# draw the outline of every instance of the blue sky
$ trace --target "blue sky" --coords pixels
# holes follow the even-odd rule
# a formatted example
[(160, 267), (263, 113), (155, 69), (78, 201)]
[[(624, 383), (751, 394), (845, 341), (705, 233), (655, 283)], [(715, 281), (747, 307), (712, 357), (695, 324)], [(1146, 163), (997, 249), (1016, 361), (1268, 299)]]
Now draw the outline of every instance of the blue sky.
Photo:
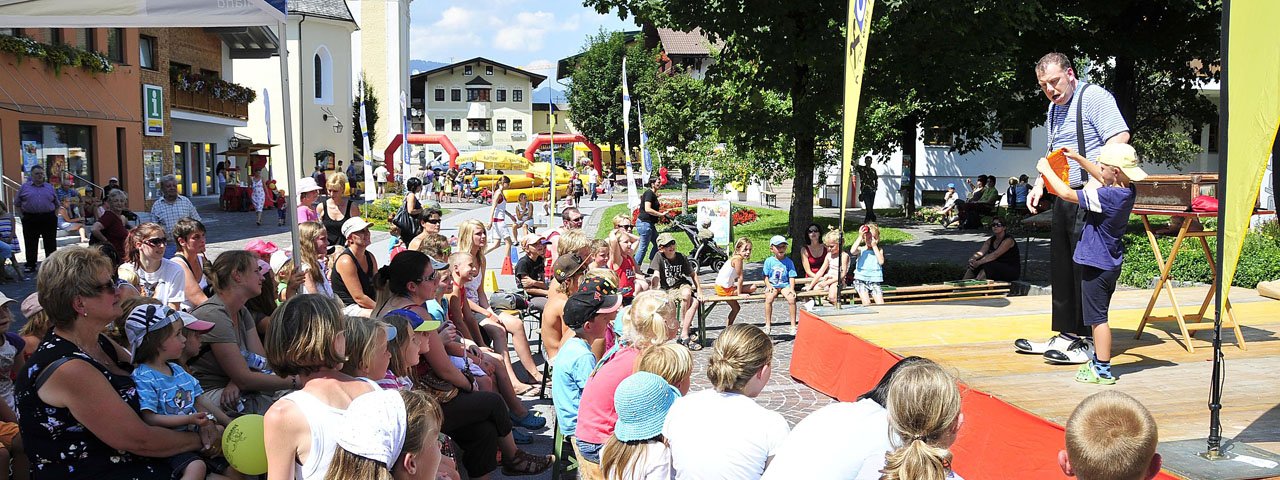
[(449, 63), (479, 56), (551, 77), (555, 61), (580, 52), (587, 36), (595, 33), (602, 27), (608, 30), (637, 30), (633, 19), (621, 20), (614, 14), (599, 15), (593, 9), (581, 6), (580, 0), (465, 0), (417, 0), (410, 5), (410, 59)]

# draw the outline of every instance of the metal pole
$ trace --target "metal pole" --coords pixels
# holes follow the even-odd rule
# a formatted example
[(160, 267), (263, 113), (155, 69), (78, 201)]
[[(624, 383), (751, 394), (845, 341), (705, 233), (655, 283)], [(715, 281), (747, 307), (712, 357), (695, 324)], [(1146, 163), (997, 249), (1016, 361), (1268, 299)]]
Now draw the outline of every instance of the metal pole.
[[(1221, 422), (1220, 415), (1222, 391), (1223, 357), (1221, 341), (1222, 309), (1224, 301), (1222, 297), (1222, 282), (1231, 280), (1222, 278), (1224, 234), (1225, 209), (1220, 209), (1217, 216), (1218, 224), (1216, 239), (1216, 246), (1214, 324), (1212, 341), (1213, 353), (1213, 360), (1209, 401), (1210, 421), (1206, 452), (1201, 455), (1212, 460), (1221, 458)], [(1228, 150), (1228, 72), (1229, 18), (1230, 0), (1223, 1), (1221, 36), (1221, 71), (1219, 149), (1219, 176), (1217, 188), (1218, 199), (1220, 203), (1228, 201), (1226, 197)]]
[[(279, 57), (279, 62), (281, 77), (282, 105), (283, 113), (282, 117), (285, 133), (284, 141), (288, 190), (287, 193), (290, 212), (296, 217), (298, 199), (296, 184), (298, 179), (294, 162), (294, 152), (291, 107), (291, 96), (289, 86), (289, 73), (288, 54), (286, 46), (287, 40), (287, 21), (279, 24), (280, 33), (277, 52)], [(291, 242), (295, 266), (300, 266), (297, 262), (301, 251), (299, 241), (299, 223), (297, 217), (290, 224)]]

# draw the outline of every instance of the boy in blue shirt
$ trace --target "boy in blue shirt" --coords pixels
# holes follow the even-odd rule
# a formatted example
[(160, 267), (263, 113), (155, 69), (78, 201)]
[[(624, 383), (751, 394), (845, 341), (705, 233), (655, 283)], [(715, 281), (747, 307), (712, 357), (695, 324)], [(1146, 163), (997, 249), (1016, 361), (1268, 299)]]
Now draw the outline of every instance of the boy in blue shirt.
[(773, 303), (780, 294), (788, 301), (790, 325), (790, 334), (794, 336), (796, 332), (797, 309), (794, 283), (797, 273), (794, 263), (787, 255), (788, 242), (784, 236), (774, 235), (770, 241), (771, 257), (765, 259), (763, 266), (763, 273), (766, 281), (765, 298), (765, 311), (766, 333), (772, 333), (771, 327), (773, 308)]
[(1081, 366), (1076, 375), (1076, 381), (1107, 385), (1114, 384), (1116, 380), (1110, 369), (1111, 351), (1111, 332), (1107, 322), (1109, 305), (1121, 269), (1124, 253), (1122, 240), (1135, 199), (1135, 192), (1130, 182), (1145, 179), (1147, 175), (1137, 164), (1136, 154), (1132, 146), (1125, 144), (1107, 144), (1102, 147), (1097, 165), (1072, 150), (1066, 151), (1067, 156), (1079, 163), (1092, 177), (1082, 190), (1073, 190), (1054, 173), (1047, 159), (1042, 158), (1036, 167), (1063, 200), (1078, 204), (1086, 210), (1085, 223), (1072, 260), (1082, 268), (1081, 294), (1084, 323), (1092, 328), (1095, 351), (1089, 362)]
[(563, 318), (564, 325), (574, 331), (575, 335), (565, 341), (554, 358), (552, 389), (552, 396), (561, 433), (567, 437), (575, 434), (579, 405), (584, 387), (596, 365), (597, 360), (591, 350), (591, 342), (603, 338), (610, 322), (621, 305), (622, 299), (614, 285), (601, 278), (584, 279), (578, 290), (565, 302)]

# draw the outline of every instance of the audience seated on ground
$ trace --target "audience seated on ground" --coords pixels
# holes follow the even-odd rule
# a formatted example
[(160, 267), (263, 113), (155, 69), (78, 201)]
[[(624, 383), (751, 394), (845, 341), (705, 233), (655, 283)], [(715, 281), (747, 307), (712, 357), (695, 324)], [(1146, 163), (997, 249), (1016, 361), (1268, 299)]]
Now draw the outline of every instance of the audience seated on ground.
[[(657, 291), (647, 291), (638, 295), (626, 314), (623, 334), (618, 344), (603, 356), (584, 388), (579, 409), (575, 441), (578, 449), (588, 462), (600, 464), (600, 450), (614, 429), (618, 417), (614, 404), (614, 395), (619, 383), (637, 370), (637, 360), (645, 352), (674, 338), (674, 330), (668, 327), (676, 325), (675, 304), (664, 293)], [(693, 368), (691, 356), (689, 369)], [(670, 345), (677, 348), (685, 349), (678, 345)]]
[(755, 326), (740, 323), (726, 328), (714, 342), (707, 369), (707, 375), (715, 389), (695, 392), (677, 400), (668, 412), (663, 431), (670, 447), (677, 479), (757, 479), (763, 474), (768, 463), (785, 440), (789, 430), (788, 424), (781, 414), (764, 408), (753, 400), (768, 382), (772, 372), (771, 366), (773, 346), (769, 336)]
[(697, 293), (699, 281), (696, 271), (684, 255), (676, 251), (676, 242), (674, 236), (668, 232), (658, 235), (657, 242), (658, 254), (653, 257), (648, 270), (652, 275), (651, 285), (655, 285), (679, 303), (680, 329), (677, 342), (693, 350), (701, 350), (701, 339), (692, 342), (689, 336), (689, 328), (698, 311), (699, 297)]
[(1007, 227), (1002, 219), (994, 218), (990, 224), (993, 234), (985, 241), (977, 252), (969, 259), (963, 279), (1010, 281), (1018, 280), (1021, 272), (1020, 255), (1016, 239), (1007, 234)]
[[(566, 341), (556, 357), (553, 372), (552, 395), (560, 431), (565, 437), (575, 437), (581, 397), (588, 379), (595, 369), (597, 358), (591, 351), (591, 343), (603, 337), (621, 304), (621, 298), (615, 286), (599, 278), (594, 278), (585, 281), (566, 303), (563, 319), (565, 326), (573, 330), (574, 336)], [(577, 453), (580, 475), (591, 479), (599, 475), (598, 465), (586, 461), (581, 452)]]
[(1059, 452), (1058, 463), (1066, 475), (1084, 480), (1148, 480), (1155, 477), (1160, 471), (1162, 460), (1156, 449), (1158, 441), (1158, 430), (1155, 420), (1144, 406), (1131, 396), (1117, 391), (1107, 391), (1094, 394), (1084, 399), (1073, 412), (1066, 425), (1066, 449)]
[[(910, 364), (932, 362), (922, 357), (911, 356), (902, 359), (887, 371), (873, 389), (861, 395), (856, 402), (839, 402), (828, 405), (808, 415), (796, 425), (779, 450), (762, 478), (766, 480), (782, 480), (795, 478), (840, 480), (855, 478), (870, 459), (881, 461), (884, 452), (892, 449), (898, 437), (889, 431), (888, 414), (886, 409), (888, 392), (899, 371)], [(873, 471), (882, 466), (881, 462), (874, 465)]]
[(961, 411), (961, 397), (955, 377), (934, 362), (915, 362), (904, 366), (895, 372), (888, 389), (887, 406), (890, 431), (893, 436), (893, 450), (873, 456), (864, 461), (855, 480), (952, 480), (962, 478), (951, 469), (953, 457), (950, 449), (963, 422)]

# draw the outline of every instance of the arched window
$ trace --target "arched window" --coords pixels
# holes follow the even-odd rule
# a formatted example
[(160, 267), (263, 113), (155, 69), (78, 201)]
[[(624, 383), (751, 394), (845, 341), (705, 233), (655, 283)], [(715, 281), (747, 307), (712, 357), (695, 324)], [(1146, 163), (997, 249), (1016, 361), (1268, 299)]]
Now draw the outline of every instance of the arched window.
[(313, 58), (314, 98), (314, 102), (318, 104), (333, 104), (333, 70), (332, 59), (328, 50), (325, 46), (320, 46), (315, 53)]

